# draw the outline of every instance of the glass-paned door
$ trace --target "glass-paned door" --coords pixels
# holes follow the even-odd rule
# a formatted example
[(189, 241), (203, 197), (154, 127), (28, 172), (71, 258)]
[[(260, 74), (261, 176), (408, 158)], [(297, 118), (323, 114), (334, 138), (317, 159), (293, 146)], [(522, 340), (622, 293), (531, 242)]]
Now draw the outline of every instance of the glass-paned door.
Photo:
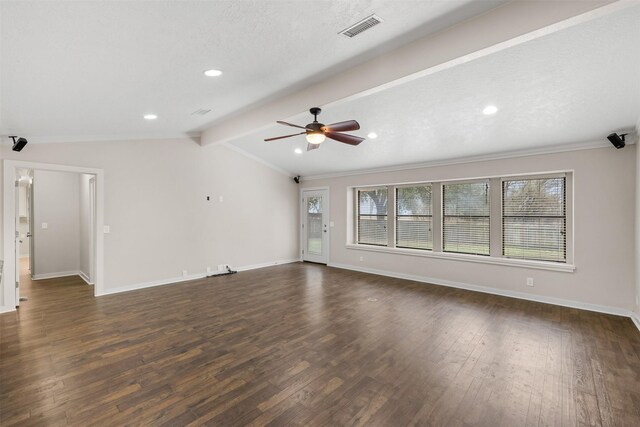
[(302, 260), (321, 263), (327, 264), (328, 260), (328, 239), (329, 235), (328, 224), (329, 213), (328, 206), (328, 190), (311, 190), (302, 192), (302, 222), (301, 226), (302, 242)]

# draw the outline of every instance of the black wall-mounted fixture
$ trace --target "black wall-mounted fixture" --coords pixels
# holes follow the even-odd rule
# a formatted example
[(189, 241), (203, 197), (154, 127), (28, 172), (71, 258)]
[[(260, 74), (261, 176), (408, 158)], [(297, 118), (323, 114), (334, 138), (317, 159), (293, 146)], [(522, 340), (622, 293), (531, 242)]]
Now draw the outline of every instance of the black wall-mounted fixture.
[(607, 138), (612, 144), (612, 145), (618, 149), (625, 147), (625, 136), (628, 134), (618, 134), (614, 132), (607, 136)]
[(298, 175), (299, 176), (295, 176), (293, 179), (296, 184), (299, 184), (300, 182), (300, 176)]
[[(13, 145), (12, 150), (17, 152), (21, 151), (28, 142), (26, 138), (22, 137), (13, 136), (9, 136), (13, 141)], [(15, 139), (18, 138), (17, 140)]]

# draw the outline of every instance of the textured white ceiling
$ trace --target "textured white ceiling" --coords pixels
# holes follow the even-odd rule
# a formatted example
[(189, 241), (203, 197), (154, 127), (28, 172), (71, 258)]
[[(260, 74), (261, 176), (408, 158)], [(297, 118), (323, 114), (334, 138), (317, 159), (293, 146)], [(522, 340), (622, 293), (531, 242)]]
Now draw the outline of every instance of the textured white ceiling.
[[(168, 137), (196, 133), (212, 121), (254, 105), (262, 100), (296, 90), (304, 82), (316, 81), (416, 38), (453, 24), (496, 6), (505, 0), (392, 1), (375, 0), (309, 1), (77, 1), (22, 1), (0, 1), (1, 96), (0, 107), (0, 133), (24, 134), (32, 141)], [(353, 39), (338, 37), (337, 32), (374, 12), (381, 16), (386, 22)], [(217, 67), (225, 72), (221, 78), (205, 78), (201, 71)], [(141, 116), (153, 112), (160, 118), (152, 122), (144, 121)], [(197, 109), (212, 109), (207, 116), (191, 116)]]
[[(374, 94), (326, 108), (321, 117), (323, 124), (355, 118), (360, 122), (363, 130), (354, 133), (364, 137), (372, 130), (380, 136), (374, 140), (368, 140), (355, 147), (328, 140), (320, 149), (298, 155), (294, 154), (294, 147), (306, 148), (304, 136), (268, 143), (263, 142), (262, 138), (294, 133), (284, 126), (274, 125), (263, 131), (232, 141), (233, 145), (293, 174), (312, 175), (449, 159), (602, 140), (612, 131), (623, 128), (633, 128), (640, 116), (640, 7), (634, 7), (536, 39), (494, 54)], [(500, 110), (493, 116), (483, 116), (482, 111), (487, 104), (495, 104)], [(310, 115), (281, 119), (300, 124), (308, 124)]]

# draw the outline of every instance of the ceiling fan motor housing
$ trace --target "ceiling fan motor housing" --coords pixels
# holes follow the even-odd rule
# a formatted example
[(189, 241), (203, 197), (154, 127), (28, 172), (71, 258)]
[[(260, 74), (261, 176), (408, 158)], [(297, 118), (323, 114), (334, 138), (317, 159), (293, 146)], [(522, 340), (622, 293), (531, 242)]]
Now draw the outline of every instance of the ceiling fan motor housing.
[(323, 132), (322, 128), (325, 125), (316, 121), (307, 125), (306, 124), (307, 133), (321, 133)]

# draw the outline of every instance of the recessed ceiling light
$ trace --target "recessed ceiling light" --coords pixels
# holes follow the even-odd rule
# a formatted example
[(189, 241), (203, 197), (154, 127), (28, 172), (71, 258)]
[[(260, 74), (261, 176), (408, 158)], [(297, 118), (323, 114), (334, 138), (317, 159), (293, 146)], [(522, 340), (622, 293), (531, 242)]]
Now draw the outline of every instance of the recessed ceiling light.
[(144, 114), (144, 119), (149, 120), (153, 120), (157, 119), (158, 116), (154, 114), (146, 114), (145, 116)]
[(370, 139), (376, 139), (378, 137), (377, 133), (373, 132), (369, 132), (371, 133), (368, 133), (367, 137)]
[(303, 152), (301, 148), (295, 148), (294, 150), (295, 154), (302, 154)]
[(483, 110), (483, 114), (487, 115), (491, 115), (496, 113), (498, 110), (498, 108), (496, 106), (492, 105), (487, 105)]
[(222, 71), (214, 69), (212, 69), (204, 71), (204, 74), (209, 77), (216, 77), (222, 75)]

